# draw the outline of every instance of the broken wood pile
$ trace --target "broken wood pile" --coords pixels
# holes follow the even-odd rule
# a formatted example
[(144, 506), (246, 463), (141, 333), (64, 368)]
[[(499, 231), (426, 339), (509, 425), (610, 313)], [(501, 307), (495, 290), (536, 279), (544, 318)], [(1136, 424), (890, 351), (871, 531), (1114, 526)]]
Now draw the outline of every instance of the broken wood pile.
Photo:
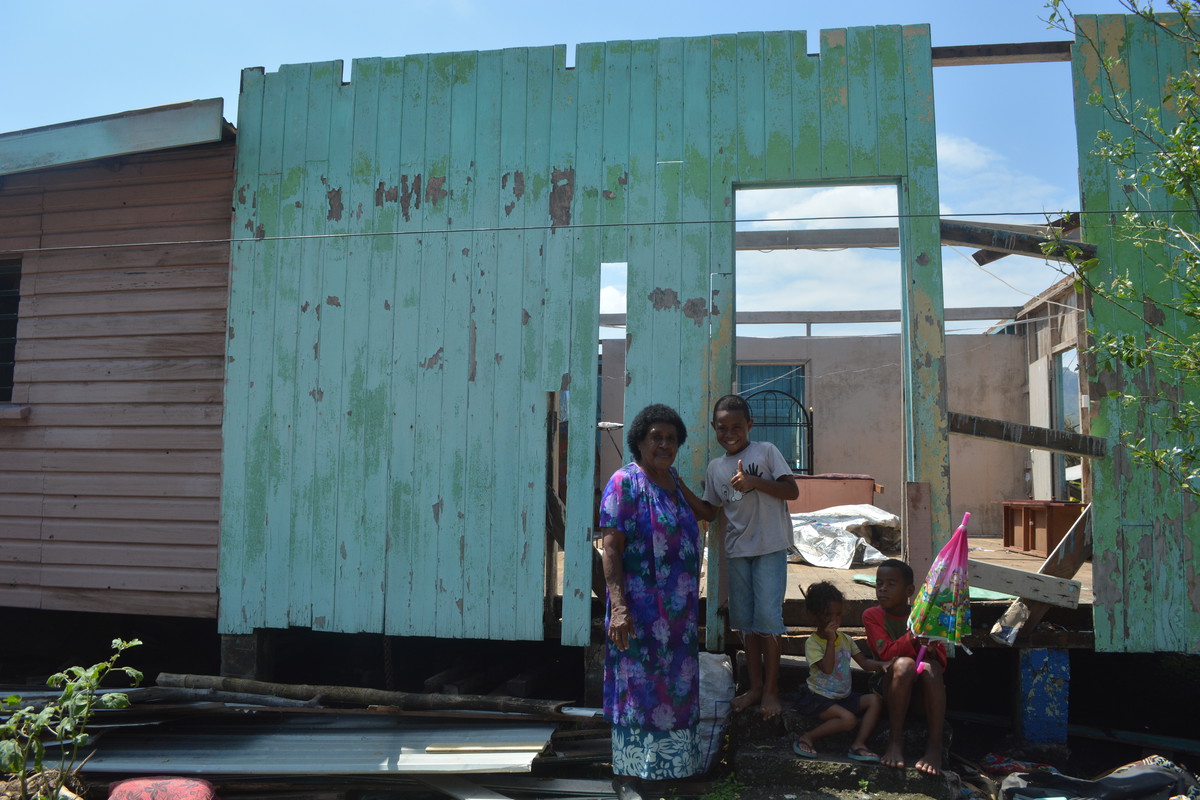
[[(154, 775), (204, 776), (223, 798), (316, 796), (340, 798), (369, 789), (374, 797), (405, 795), (498, 798), (531, 795), (546, 797), (610, 794), (610, 731), (598, 709), (570, 707), (565, 701), (499, 695), (401, 692), (346, 686), (271, 683), (215, 676), (160, 673), (155, 686), (129, 691), (131, 708), (96, 714), (94, 751), (80, 775), (92, 788), (123, 778)], [(451, 675), (438, 675), (429, 685), (460, 687)]]

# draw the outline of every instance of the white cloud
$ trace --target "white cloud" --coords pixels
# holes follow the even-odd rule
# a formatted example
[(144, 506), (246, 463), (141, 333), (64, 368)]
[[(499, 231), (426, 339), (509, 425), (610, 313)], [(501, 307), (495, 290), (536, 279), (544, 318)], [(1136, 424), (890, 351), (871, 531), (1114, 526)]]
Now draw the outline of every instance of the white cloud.
[(599, 306), (601, 314), (625, 314), (627, 309), (626, 292), (624, 287), (610, 286), (603, 286), (600, 291), (600, 301)]
[(805, 251), (739, 252), (737, 264), (737, 300), (739, 309), (749, 311), (787, 311), (885, 309), (899, 308), (901, 285), (897, 251), (877, 251), (860, 249), (829, 252)]
[(897, 210), (896, 187), (888, 185), (853, 185), (844, 186), (743, 190), (737, 192), (737, 217), (741, 222), (739, 229), (751, 230), (810, 229), (874, 227), (894, 227), (897, 223), (894, 216)]
[[(1035, 224), (1044, 223), (1047, 217), (1078, 206), (1078, 188), (1058, 186), (1036, 175), (1025, 172), (1015, 165), (1004, 155), (966, 137), (943, 133), (938, 135), (939, 190), (942, 214), (973, 215), (979, 218), (1015, 223)], [(1009, 216), (1015, 213), (1029, 214), (1025, 217)]]
[(1003, 156), (993, 150), (975, 142), (968, 138), (939, 132), (937, 139), (937, 149), (939, 170), (950, 171), (975, 172), (989, 168), (1004, 160)]
[[(739, 251), (737, 255), (737, 307), (743, 311), (797, 311), (899, 309), (902, 299), (899, 249), (848, 249), (833, 251), (798, 250), (765, 252)], [(966, 137), (943, 133), (938, 139), (941, 213), (972, 212), (980, 219), (1007, 222), (1039, 223), (1054, 213), (1077, 204), (1073, 192), (1020, 169), (1006, 155)], [(894, 227), (897, 198), (895, 186), (867, 185), (738, 191), (737, 210), (740, 230)], [(982, 269), (970, 259), (970, 248), (942, 248), (945, 307), (1020, 306), (1062, 277), (1041, 259), (1010, 256)], [(739, 335), (794, 335), (798, 331), (769, 326), (739, 326)], [(843, 335), (872, 332), (857, 326), (824, 326), (813, 328), (817, 335)], [(1027, 218), (1000, 216), (1009, 212), (1044, 212)], [(987, 321), (954, 324), (984, 330)], [(895, 332), (895, 325), (881, 325), (878, 332)]]

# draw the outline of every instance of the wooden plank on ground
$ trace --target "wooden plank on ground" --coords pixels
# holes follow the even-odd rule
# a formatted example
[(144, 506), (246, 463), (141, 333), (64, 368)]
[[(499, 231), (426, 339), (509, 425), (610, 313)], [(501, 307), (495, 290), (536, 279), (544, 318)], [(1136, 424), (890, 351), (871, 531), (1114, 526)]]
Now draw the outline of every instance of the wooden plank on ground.
[(1107, 442), (1101, 438), (1060, 430), (1028, 425), (955, 412), (948, 412), (949, 432), (976, 438), (1004, 441), (1019, 446), (1093, 458), (1100, 458), (1107, 455)]
[[(1071, 578), (1092, 554), (1091, 504), (1089, 504), (1039, 569), (1038, 573), (1063, 578)], [(1011, 646), (1020, 638), (1028, 638), (1049, 609), (1050, 604), (1034, 599), (1017, 598), (993, 626), (989, 635), (996, 642)]]
[(1081, 584), (1077, 581), (1037, 573), (1033, 573), (974, 560), (968, 560), (968, 580), (970, 585), (1031, 599), (1035, 599), (1053, 605), (1069, 608), (1078, 607)]

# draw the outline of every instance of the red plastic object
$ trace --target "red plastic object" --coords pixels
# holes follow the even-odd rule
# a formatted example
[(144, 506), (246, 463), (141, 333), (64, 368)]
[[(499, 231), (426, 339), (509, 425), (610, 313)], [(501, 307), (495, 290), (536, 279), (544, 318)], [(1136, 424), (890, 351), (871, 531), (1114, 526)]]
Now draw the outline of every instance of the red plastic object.
[(211, 783), (202, 779), (178, 777), (148, 777), (129, 779), (110, 784), (108, 800), (219, 800)]

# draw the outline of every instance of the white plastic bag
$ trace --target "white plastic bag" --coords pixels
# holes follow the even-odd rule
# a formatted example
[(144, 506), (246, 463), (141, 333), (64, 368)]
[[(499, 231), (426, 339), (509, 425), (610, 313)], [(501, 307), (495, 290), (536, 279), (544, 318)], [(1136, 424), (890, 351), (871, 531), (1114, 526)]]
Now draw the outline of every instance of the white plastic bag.
[(728, 655), (703, 652), (699, 654), (699, 733), (705, 772), (711, 768), (721, 748), (725, 731), (731, 714), (731, 702), (735, 693), (735, 687), (732, 663)]

